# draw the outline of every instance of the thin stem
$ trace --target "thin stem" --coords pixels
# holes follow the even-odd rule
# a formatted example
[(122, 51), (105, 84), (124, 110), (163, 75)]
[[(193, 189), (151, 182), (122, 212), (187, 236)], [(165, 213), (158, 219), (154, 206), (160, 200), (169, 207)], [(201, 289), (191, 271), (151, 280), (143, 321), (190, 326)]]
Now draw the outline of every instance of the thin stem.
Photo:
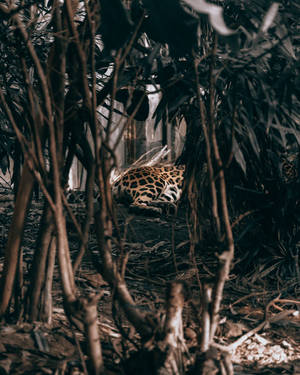
[(220, 220), (218, 212), (218, 205), (217, 192), (215, 182), (213, 166), (212, 159), (212, 152), (209, 134), (207, 126), (207, 118), (205, 108), (202, 97), (200, 87), (198, 72), (198, 62), (196, 58), (194, 58), (194, 63), (196, 82), (197, 93), (197, 97), (199, 105), (201, 118), (201, 123), (205, 140), (206, 148), (206, 157), (208, 169), (209, 176), (210, 190), (212, 202), (212, 215), (213, 217), (218, 239), (221, 237), (221, 231)]
[(231, 264), (234, 254), (234, 244), (232, 231), (228, 209), (227, 202), (226, 185), (222, 159), (220, 155), (216, 134), (215, 109), (215, 78), (213, 73), (217, 44), (217, 36), (215, 36), (210, 68), (210, 112), (211, 138), (214, 157), (216, 161), (219, 172), (218, 180), (219, 182), (219, 190), (223, 225), (225, 230), (227, 246), (228, 250), (223, 252), (219, 257), (219, 268), (216, 282), (213, 291), (211, 317), (211, 325), (210, 338), (212, 342), (217, 326), (219, 317), (219, 313), (223, 292), (225, 282), (228, 278)]

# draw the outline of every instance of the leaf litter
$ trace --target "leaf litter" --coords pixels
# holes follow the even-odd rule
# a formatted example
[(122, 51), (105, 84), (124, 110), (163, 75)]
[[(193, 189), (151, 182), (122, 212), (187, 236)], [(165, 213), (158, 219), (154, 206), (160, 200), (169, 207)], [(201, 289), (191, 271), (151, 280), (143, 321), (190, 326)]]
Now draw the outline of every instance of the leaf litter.
[[(280, 291), (282, 296), (278, 297), (278, 286), (271, 281), (258, 275), (253, 283), (253, 278), (236, 274), (234, 269), (225, 288), (219, 328), (216, 339), (216, 345), (226, 349), (231, 353), (235, 374), (300, 374), (300, 306), (298, 296), (300, 284), (289, 282)], [(186, 226), (185, 214), (179, 214), (177, 218), (154, 218), (135, 216), (131, 218), (125, 242), (125, 250), (129, 252), (126, 274), (126, 281), (137, 304), (146, 311), (163, 311), (165, 286), (172, 280), (184, 280), (190, 288), (194, 306), (198, 306), (200, 295), (197, 275), (201, 281), (210, 278), (214, 273), (217, 266), (214, 252), (208, 249), (197, 252), (195, 262), (190, 261), (188, 234)], [(64, 314), (58, 274), (56, 269), (53, 296), (54, 307), (52, 324), (16, 322), (12, 324), (3, 324), (0, 329), (0, 373), (8, 374), (84, 374), (84, 337), (70, 326)], [(122, 316), (112, 317), (112, 294), (107, 284), (93, 268), (86, 256), (75, 279), (81, 291), (102, 291), (102, 297), (99, 303), (99, 329), (101, 336), (103, 353), (108, 374), (120, 374), (122, 359), (138, 345), (138, 339), (128, 323)], [(32, 257), (37, 231), (37, 223), (42, 211), (42, 204), (36, 201), (30, 210), (23, 240), (25, 271)], [(187, 304), (185, 311), (185, 335), (187, 346), (191, 354), (195, 353), (197, 346), (197, 335), (201, 329), (190, 306)], [(12, 197), (1, 204), (0, 215), (1, 230), (0, 235), (0, 271), (3, 267), (4, 248), (9, 226), (8, 218), (12, 217), (13, 205)], [(78, 248), (76, 236), (69, 236), (74, 257)], [(129, 214), (121, 207), (120, 226), (124, 231), (124, 216)], [(91, 234), (90, 247), (96, 251), (97, 246), (95, 238)], [(114, 248), (114, 255), (118, 257), (118, 250)]]

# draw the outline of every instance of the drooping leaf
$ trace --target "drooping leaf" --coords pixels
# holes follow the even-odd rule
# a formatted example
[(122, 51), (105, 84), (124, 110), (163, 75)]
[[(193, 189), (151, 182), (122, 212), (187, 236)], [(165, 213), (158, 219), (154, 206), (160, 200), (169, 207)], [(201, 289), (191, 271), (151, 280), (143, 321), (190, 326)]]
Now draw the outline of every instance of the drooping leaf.
[(153, 114), (152, 118), (155, 118), (154, 128), (156, 129), (164, 114), (166, 110), (167, 102), (165, 98), (166, 97), (162, 97), (157, 106)]
[(172, 112), (176, 111), (180, 106), (186, 102), (187, 102), (190, 97), (190, 95), (186, 93), (182, 93), (184, 94), (177, 96), (177, 98), (173, 101), (170, 103), (169, 107), (169, 111)]
[(279, 6), (279, 3), (275, 2), (274, 2), (270, 7), (266, 14), (265, 14), (261, 28), (261, 32), (266, 32), (272, 24), (277, 14)]
[[(282, 127), (280, 124), (280, 122), (277, 115), (275, 113), (274, 118), (274, 119), (278, 127), (276, 127), (278, 131), (281, 138), (282, 144), (284, 149), (288, 148), (287, 147), (287, 140), (286, 133), (287, 135), (286, 128), (287, 127)], [(274, 126), (273, 127), (274, 129)]]
[(260, 149), (260, 147), (258, 143), (256, 135), (252, 127), (250, 125), (248, 128), (248, 131), (250, 143), (254, 152), (258, 159), (259, 159)]
[(238, 143), (235, 137), (233, 137), (232, 145), (232, 149), (234, 157), (238, 164), (241, 168), (245, 175), (246, 175), (246, 162), (244, 156)]
[(209, 3), (204, 0), (185, 0), (183, 1), (195, 10), (195, 11), (200, 13), (203, 14), (207, 14), (209, 18), (209, 20), (212, 26), (218, 33), (222, 35), (227, 36), (231, 35), (236, 32), (236, 31), (229, 28), (225, 23), (223, 16), (223, 8), (219, 6)]
[(289, 32), (288, 31), (285, 25), (279, 25), (276, 29), (275, 33), (278, 37), (278, 38), (282, 40), (281, 44), (280, 42), (280, 47), (282, 50), (282, 51), (287, 53), (287, 56), (291, 57), (294, 59), (296, 59), (295, 53), (293, 47), (291, 40), (291, 38), (287, 36)]

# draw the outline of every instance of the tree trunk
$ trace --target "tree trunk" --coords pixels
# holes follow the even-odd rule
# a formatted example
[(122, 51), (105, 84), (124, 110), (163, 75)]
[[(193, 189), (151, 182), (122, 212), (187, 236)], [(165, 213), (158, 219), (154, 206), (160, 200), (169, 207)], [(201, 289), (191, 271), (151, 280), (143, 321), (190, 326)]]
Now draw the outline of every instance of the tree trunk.
[[(31, 282), (29, 290), (28, 303), (28, 308), (27, 308), (29, 320), (32, 321), (40, 320), (41, 318), (40, 314), (41, 302), (41, 292), (43, 288), (45, 282), (47, 259), (49, 254), (53, 236), (54, 227), (53, 215), (49, 205), (45, 201), (44, 207), (42, 219), (41, 219), (38, 237), (36, 244), (36, 250), (34, 256), (33, 263), (30, 274), (30, 278)], [(48, 321), (48, 316), (44, 316), (44, 320)]]
[(0, 285), (1, 285), (0, 292), (0, 316), (2, 316), (6, 313), (13, 291), (15, 280), (18, 262), (21, 250), (21, 244), (24, 228), (27, 211), (31, 201), (32, 191), (34, 182), (34, 178), (29, 169), (27, 163), (25, 163), (22, 174), (17, 195), (14, 212), (8, 235), (8, 240), (5, 251), (4, 267)]

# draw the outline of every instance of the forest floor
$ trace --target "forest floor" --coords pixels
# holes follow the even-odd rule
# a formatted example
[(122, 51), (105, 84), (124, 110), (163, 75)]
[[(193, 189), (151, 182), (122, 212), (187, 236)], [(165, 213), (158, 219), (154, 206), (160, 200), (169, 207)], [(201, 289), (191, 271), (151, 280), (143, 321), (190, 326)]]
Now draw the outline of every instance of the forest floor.
[[(264, 276), (259, 264), (253, 271), (242, 272), (237, 265), (242, 256), (238, 248), (234, 269), (225, 287), (219, 327), (216, 341), (221, 345), (230, 345), (235, 374), (300, 374), (300, 322), (299, 283), (293, 278), (287, 278), (282, 285), (275, 277)], [(200, 293), (199, 280), (213, 280), (217, 266), (214, 250), (196, 248), (194, 257), (190, 257), (190, 245), (184, 208), (176, 218), (166, 217), (150, 217), (129, 214), (125, 208), (120, 206), (119, 220), (121, 233), (124, 238), (124, 250), (129, 253), (126, 274), (127, 285), (137, 305), (145, 311), (152, 311), (159, 317), (164, 310), (164, 302), (167, 283), (174, 280), (183, 280), (189, 288), (189, 299), (194, 303), (187, 303), (184, 312), (185, 338), (192, 359), (197, 348), (198, 318), (193, 306), (198, 306)], [(11, 324), (3, 323), (0, 327), (0, 374), (84, 374), (82, 364), (85, 358), (84, 337), (69, 325), (63, 310), (58, 271), (56, 269), (53, 296), (53, 307), (52, 325), (39, 323), (32, 324), (11, 320)], [(123, 316), (112, 310), (112, 292), (108, 286), (94, 269), (89, 259), (85, 257), (76, 276), (76, 285), (83, 294), (101, 293), (102, 297), (99, 302), (99, 329), (101, 334), (103, 355), (108, 374), (124, 374), (122, 362), (138, 344), (138, 339)], [(35, 201), (29, 213), (23, 241), (23, 264), (25, 285), (28, 285), (28, 271), (34, 250), (42, 204)], [(9, 226), (13, 212), (13, 201), (0, 193), (0, 271), (3, 267), (4, 251)], [(72, 254), (75, 258), (78, 249), (78, 242), (76, 234), (71, 225), (69, 229)], [(96, 240), (92, 234), (88, 246), (93, 253), (98, 252)], [(114, 257), (119, 257), (118, 250), (114, 248)]]

